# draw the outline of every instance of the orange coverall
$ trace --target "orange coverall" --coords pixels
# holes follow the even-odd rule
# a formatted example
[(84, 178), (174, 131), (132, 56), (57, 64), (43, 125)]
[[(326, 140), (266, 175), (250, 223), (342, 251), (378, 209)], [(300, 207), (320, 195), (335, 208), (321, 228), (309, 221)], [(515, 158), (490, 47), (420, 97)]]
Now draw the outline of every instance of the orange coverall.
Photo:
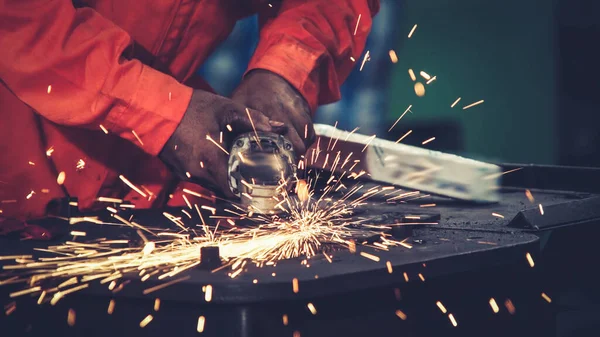
[[(156, 156), (177, 126), (188, 105), (193, 88), (209, 88), (194, 73), (219, 43), (225, 40), (239, 18), (258, 13), (261, 27), (259, 44), (247, 69), (266, 69), (283, 77), (302, 93), (313, 111), (320, 105), (340, 99), (339, 88), (362, 53), (372, 23), (371, 18), (380, 8), (377, 0), (89, 0), (75, 7), (71, 0), (0, 0), (0, 211), (0, 218), (26, 220), (46, 216), (49, 201), (69, 196), (78, 198), (80, 211), (107, 205), (98, 203), (97, 197), (111, 197), (129, 200), (139, 208), (185, 204), (180, 192), (184, 184), (175, 179)], [(119, 179), (120, 174), (126, 177), (144, 193), (135, 192)], [(56, 178), (64, 171), (64, 185), (59, 185)], [(187, 188), (205, 194), (198, 185)]]

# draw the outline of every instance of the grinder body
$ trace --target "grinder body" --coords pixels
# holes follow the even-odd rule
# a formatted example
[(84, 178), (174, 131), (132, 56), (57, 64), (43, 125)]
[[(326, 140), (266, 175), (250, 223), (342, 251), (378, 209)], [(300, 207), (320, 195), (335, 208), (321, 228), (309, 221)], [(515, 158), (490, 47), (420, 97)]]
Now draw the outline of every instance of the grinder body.
[(263, 132), (252, 132), (239, 135), (233, 142), (228, 163), (228, 176), (229, 186), (233, 194), (239, 197), (243, 206), (254, 213), (273, 214), (283, 211), (276, 206), (282, 199), (281, 195), (290, 191), (296, 172), (295, 155), (292, 144), (284, 136), (273, 133)]

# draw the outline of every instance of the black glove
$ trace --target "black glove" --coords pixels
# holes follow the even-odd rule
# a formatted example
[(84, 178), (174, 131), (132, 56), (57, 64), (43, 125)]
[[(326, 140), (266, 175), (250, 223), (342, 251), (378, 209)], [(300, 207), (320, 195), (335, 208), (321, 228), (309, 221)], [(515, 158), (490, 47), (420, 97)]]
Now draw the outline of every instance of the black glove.
[[(258, 111), (247, 108), (243, 105), (221, 96), (200, 90), (194, 90), (188, 107), (179, 125), (159, 154), (159, 158), (178, 176), (182, 179), (196, 183), (228, 197), (234, 197), (228, 186), (227, 175), (228, 155), (221, 149), (207, 138), (207, 134), (225, 150), (230, 150), (228, 145), (237, 134), (254, 131), (253, 124), (257, 131), (284, 133), (286, 128), (282, 122), (273, 121)], [(223, 143), (219, 143), (220, 137), (220, 132), (223, 132)], [(231, 127), (232, 131), (228, 130), (227, 125)], [(249, 119), (247, 109), (252, 120)]]
[(270, 119), (282, 122), (287, 126), (287, 130), (284, 134), (293, 145), (297, 155), (303, 155), (314, 141), (315, 135), (309, 105), (301, 94), (283, 78), (276, 74), (266, 70), (258, 69), (250, 72), (245, 76), (242, 82), (236, 89), (232, 95), (232, 100), (249, 107), (260, 111)]

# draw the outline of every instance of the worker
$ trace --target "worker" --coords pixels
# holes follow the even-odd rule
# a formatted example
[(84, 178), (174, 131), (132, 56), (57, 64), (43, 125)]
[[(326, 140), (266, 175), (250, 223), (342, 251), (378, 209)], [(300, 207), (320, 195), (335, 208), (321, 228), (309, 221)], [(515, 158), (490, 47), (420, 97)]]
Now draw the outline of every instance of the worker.
[[(292, 142), (297, 153), (302, 155), (314, 139), (311, 117), (317, 107), (340, 99), (340, 86), (361, 56), (372, 21), (379, 8), (378, 0), (104, 0), (0, 0), (0, 179), (0, 234), (19, 229), (28, 221), (58, 214), (66, 199), (83, 212), (108, 206), (104, 201), (122, 200), (139, 208), (174, 206), (205, 202), (213, 197), (209, 190), (225, 196), (231, 196), (227, 183), (227, 155), (223, 147), (233, 135), (254, 130), (282, 133)], [(195, 72), (217, 46), (232, 30), (237, 20), (253, 14), (259, 15), (260, 40), (241, 83), (230, 98), (218, 96)]]

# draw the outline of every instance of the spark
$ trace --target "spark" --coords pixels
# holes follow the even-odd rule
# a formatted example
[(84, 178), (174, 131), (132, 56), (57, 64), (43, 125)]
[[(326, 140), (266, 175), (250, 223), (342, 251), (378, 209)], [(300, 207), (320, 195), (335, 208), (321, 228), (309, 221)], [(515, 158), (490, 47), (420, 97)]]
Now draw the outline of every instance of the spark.
[(80, 231), (72, 231), (71, 230), (70, 235), (75, 236), (86, 236), (86, 232)]
[(37, 301), (37, 304), (40, 305), (42, 304), (45, 297), (47, 293), (45, 290), (43, 291), (42, 291)]
[(357, 31), (361, 18), (361, 15), (363, 14), (359, 14), (355, 28), (353, 35), (356, 35)]
[[(229, 155), (229, 152), (226, 150), (218, 143), (209, 135), (206, 135), (206, 139), (213, 143), (215, 145), (222, 151), (226, 154)], [(250, 120), (252, 123), (253, 127), (255, 127), (251, 119)], [(247, 111), (249, 110), (247, 109), (246, 109)]]
[(153, 320), (153, 316), (150, 314), (149, 313), (139, 324), (140, 328), (144, 328), (145, 327)]
[(446, 314), (447, 313), (447, 309), (445, 307), (442, 303), (443, 302), (437, 301), (436, 304), (437, 306), (443, 314)]
[(426, 84), (428, 85), (430, 84), (437, 79), (437, 76), (434, 76), (432, 77), (428, 80), (427, 80)]
[(412, 28), (408, 35), (408, 38), (411, 38), (417, 27), (417, 24), (415, 24)]
[(79, 170), (83, 170), (85, 167), (86, 163), (83, 159), (79, 159), (76, 165), (76, 169)]
[(424, 276), (420, 273), (418, 275), (422, 282), (426, 281), (425, 280)]
[[(389, 133), (396, 125), (404, 116), (407, 112), (409, 112), (412, 107), (412, 105), (409, 105), (407, 108), (401, 115), (388, 130)], [(412, 130), (411, 131), (412, 133)]]
[(63, 185), (65, 181), (66, 177), (66, 173), (63, 171), (61, 171), (58, 175), (56, 180), (58, 185)]
[(437, 205), (434, 203), (430, 204), (423, 204), (419, 206), (422, 208), (430, 207), (434, 207)]
[(212, 299), (212, 294), (213, 290), (212, 285), (211, 286), (210, 284), (206, 286), (205, 299), (206, 302), (210, 302)]
[(533, 268), (535, 264), (533, 259), (530, 253), (528, 251), (526, 254), (526, 258), (531, 268)]
[(48, 85), (47, 89), (47, 93), (50, 94), (52, 89), (52, 86), (50, 85)]
[(516, 311), (515, 307), (510, 299), (506, 299), (504, 303), (507, 310), (511, 315), (514, 315)]
[(396, 310), (395, 314), (402, 320), (406, 320), (407, 318), (407, 316), (404, 312), (400, 310)]
[(392, 274), (393, 273), (393, 269), (392, 265), (390, 261), (387, 261), (386, 264), (387, 270), (389, 274)]
[(420, 82), (416, 82), (414, 85), (414, 89), (415, 93), (418, 97), (423, 97), (425, 94), (425, 89), (424, 85)]
[(535, 199), (532, 194), (530, 190), (528, 189), (526, 189), (525, 192), (525, 194), (530, 203), (534, 203), (535, 201)]
[(370, 52), (368, 49), (363, 59), (361, 65), (359, 69), (359, 71), (363, 71), (362, 70), (366, 62), (370, 60)]
[(409, 278), (407, 273), (405, 272), (404, 271), (403, 276), (406, 282), (409, 282)]
[(411, 134), (413, 130), (410, 130), (407, 132), (394, 143), (398, 144), (399, 143), (409, 135)]
[(17, 308), (16, 304), (17, 303), (13, 301), (4, 307), (5, 308), (5, 312), (6, 316), (8, 316), (12, 314), (16, 309)]
[(198, 333), (202, 333), (204, 331), (205, 325), (205, 316), (199, 316), (197, 324), (197, 331)]
[(372, 260), (376, 262), (379, 262), (380, 260), (381, 259), (377, 256), (364, 252), (360, 252), (360, 255), (368, 259)]
[(52, 146), (46, 150), (46, 155), (47, 157), (51, 157), (54, 151), (54, 147)]
[(139, 194), (145, 198), (147, 197), (147, 194), (145, 193), (140, 189), (132, 183), (126, 178), (122, 175), (119, 175), (119, 179), (122, 181), (132, 189)]
[(417, 79), (415, 75), (413, 70), (409, 68), (408, 71), (410, 77), (412, 81), (416, 81)]
[(502, 215), (498, 213), (492, 213), (493, 216), (504, 219), (505, 217)]
[(35, 163), (31, 161), (27, 162), (30, 164), (28, 165), (35, 166)]
[(374, 139), (376, 138), (376, 135), (373, 135), (369, 137), (367, 143), (366, 141), (366, 145), (364, 147), (361, 152), (364, 152), (373, 140)]
[(288, 317), (287, 313), (286, 315), (285, 313), (282, 317), (282, 321), (284, 326), (287, 326), (289, 322)]
[(312, 303), (308, 303), (307, 306), (307, 307), (313, 315), (316, 315), (317, 313), (317, 311), (315, 307)]
[(453, 326), (456, 327), (458, 325), (457, 321), (451, 312), (450, 314), (449, 312), (448, 317), (450, 320)]
[(461, 99), (461, 97), (459, 97), (451, 104), (451, 108), (453, 108), (458, 104)]
[(484, 100), (479, 100), (481, 101), (478, 101), (463, 107), (463, 111), (464, 110), (471, 108), (480, 104), (484, 103)]
[(494, 298), (490, 298), (489, 303), (494, 313), (498, 313), (500, 309), (499, 308)]
[(432, 137), (422, 142), (422, 146), (423, 145), (427, 144), (433, 141), (434, 139), (435, 141), (435, 137)]
[(353, 63), (354, 62), (356, 61), (354, 57), (351, 56), (350, 59)]
[(109, 133), (107, 129), (101, 124), (99, 126), (102, 131), (106, 134), (107, 134)]
[(292, 283), (293, 292), (297, 294), (299, 291), (299, 283), (297, 278), (293, 278)]
[(161, 304), (160, 298), (156, 298), (154, 303), (154, 307), (153, 308), (155, 312), (158, 312), (160, 308), (160, 304)]
[(171, 281), (149, 288), (145, 289), (143, 292), (144, 295), (146, 295), (153, 292), (167, 287), (172, 285), (189, 279), (190, 277), (191, 276), (187, 275)]
[(18, 297), (20, 296), (29, 294), (37, 292), (41, 290), (41, 288), (40, 286), (36, 286), (31, 288), (15, 292), (9, 294), (9, 297), (12, 298)]
[(544, 210), (542, 204), (537, 205), (539, 206), (539, 211), (541, 215), (544, 215)]
[(398, 58), (396, 52), (393, 50), (389, 50), (389, 56), (391, 60), (391, 62), (395, 64), (396, 63), (398, 62)]
[(168, 97), (170, 102), (172, 99), (172, 92), (169, 92), (169, 93)]
[(107, 310), (107, 314), (112, 315), (113, 311), (114, 312), (115, 305), (115, 301), (116, 300), (112, 299), (109, 302), (109, 304)]
[(397, 301), (400, 301), (401, 299), (401, 294), (399, 288), (395, 288), (394, 290), (394, 294)]
[(75, 325), (76, 317), (76, 313), (74, 309), (71, 308), (68, 310), (67, 323), (70, 327), (73, 327)]
[(26, 200), (27, 199), (29, 200), (35, 193), (33, 190), (26, 196)]
[(430, 80), (432, 78), (429, 74), (424, 71), (420, 71), (420, 75), (426, 80)]
[(258, 282), (258, 280), (257, 279), (253, 279), (253, 284), (257, 284)]
[(546, 294), (543, 291), (541, 294), (541, 297), (549, 303), (553, 302), (552, 301), (550, 297)]
[(499, 173), (491, 174), (482, 178), (485, 180), (488, 180), (497, 178), (503, 175), (515, 172), (524, 169), (521, 167), (519, 168), (512, 169), (504, 172)]
[(136, 130), (131, 130), (132, 133), (140, 144), (143, 146), (144, 146), (144, 144), (140, 138), (135, 131)]
[(96, 200), (99, 202), (116, 203), (123, 203), (123, 201), (122, 199), (107, 197), (98, 197)]

